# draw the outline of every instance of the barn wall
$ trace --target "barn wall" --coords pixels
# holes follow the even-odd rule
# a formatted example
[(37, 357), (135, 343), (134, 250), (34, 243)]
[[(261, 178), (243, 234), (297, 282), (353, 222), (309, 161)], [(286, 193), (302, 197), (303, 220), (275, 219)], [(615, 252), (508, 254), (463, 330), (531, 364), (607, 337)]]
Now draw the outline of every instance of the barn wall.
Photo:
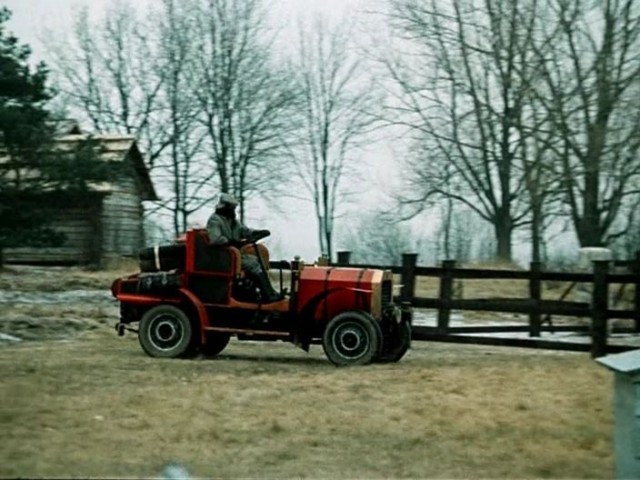
[(138, 251), (143, 245), (143, 233), (142, 220), (143, 210), (139, 191), (134, 176), (122, 176), (117, 182), (113, 182), (113, 192), (104, 198), (101, 217), (102, 225), (102, 252), (104, 257), (110, 257), (123, 255), (127, 256), (136, 255)]
[(45, 263), (56, 264), (77, 263), (81, 264), (96, 263), (99, 253), (98, 223), (99, 219), (99, 199), (88, 201), (86, 205), (71, 207), (66, 207), (52, 210), (50, 214), (53, 219), (49, 227), (56, 231), (64, 234), (66, 238), (62, 246), (56, 247), (41, 247), (13, 248), (4, 250), (4, 258), (7, 263)]
[[(51, 228), (65, 234), (68, 240), (60, 247), (7, 249), (3, 252), (5, 260), (10, 263), (74, 263), (99, 265), (111, 258), (123, 256), (136, 256), (144, 242), (142, 197), (148, 200), (156, 199), (153, 189), (145, 172), (140, 172), (142, 161), (138, 150), (132, 138), (116, 138), (104, 137), (100, 154), (112, 170), (112, 175), (108, 182), (103, 182), (93, 185), (92, 193), (78, 200), (59, 195), (56, 203), (48, 203), (51, 207)], [(72, 150), (79, 140), (72, 138), (65, 143), (66, 152)], [(52, 207), (61, 203), (62, 207)]]

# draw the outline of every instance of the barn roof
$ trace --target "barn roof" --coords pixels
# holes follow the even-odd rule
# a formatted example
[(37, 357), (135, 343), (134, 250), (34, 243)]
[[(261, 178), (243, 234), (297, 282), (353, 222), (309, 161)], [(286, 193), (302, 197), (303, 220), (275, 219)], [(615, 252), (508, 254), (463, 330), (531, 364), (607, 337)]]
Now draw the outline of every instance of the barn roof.
[[(143, 160), (142, 154), (138, 148), (136, 139), (133, 135), (111, 134), (71, 134), (58, 137), (54, 142), (53, 150), (60, 152), (71, 152), (78, 149), (81, 143), (90, 140), (98, 144), (97, 154), (101, 160), (112, 162), (123, 162), (127, 160), (131, 161), (138, 178), (141, 189), (141, 199), (146, 200), (158, 200), (158, 198)], [(90, 185), (93, 190), (109, 194), (114, 188), (113, 182), (101, 182)]]
[[(100, 159), (106, 162), (121, 162), (130, 161), (136, 174), (136, 180), (140, 188), (142, 200), (156, 201), (158, 198), (152, 183), (141, 152), (133, 135), (111, 134), (79, 134), (71, 122), (70, 124), (72, 133), (59, 136), (53, 140), (51, 151), (61, 153), (77, 151), (83, 142), (92, 141), (97, 147), (96, 153)], [(90, 190), (106, 194), (114, 192), (117, 186), (114, 182), (89, 183)], [(6, 149), (0, 143), (0, 164), (7, 163), (9, 159)], [(37, 172), (21, 172), (22, 178), (37, 176)]]

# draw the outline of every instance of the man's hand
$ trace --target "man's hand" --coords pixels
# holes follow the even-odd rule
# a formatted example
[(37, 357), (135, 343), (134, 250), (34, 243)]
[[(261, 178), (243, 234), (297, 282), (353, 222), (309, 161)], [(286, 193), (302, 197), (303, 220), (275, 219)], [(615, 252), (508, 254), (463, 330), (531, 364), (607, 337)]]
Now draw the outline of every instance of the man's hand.
[(228, 245), (239, 249), (241, 248), (248, 243), (248, 240), (246, 239), (241, 239), (237, 241), (229, 241)]

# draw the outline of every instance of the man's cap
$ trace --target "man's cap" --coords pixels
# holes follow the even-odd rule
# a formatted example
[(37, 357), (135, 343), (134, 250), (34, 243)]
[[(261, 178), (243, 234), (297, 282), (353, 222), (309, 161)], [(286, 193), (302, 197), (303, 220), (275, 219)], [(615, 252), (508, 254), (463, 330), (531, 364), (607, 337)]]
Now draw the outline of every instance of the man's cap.
[(220, 208), (226, 206), (228, 206), (237, 207), (238, 203), (238, 202), (232, 195), (225, 193), (224, 193), (220, 195), (220, 198), (216, 208)]

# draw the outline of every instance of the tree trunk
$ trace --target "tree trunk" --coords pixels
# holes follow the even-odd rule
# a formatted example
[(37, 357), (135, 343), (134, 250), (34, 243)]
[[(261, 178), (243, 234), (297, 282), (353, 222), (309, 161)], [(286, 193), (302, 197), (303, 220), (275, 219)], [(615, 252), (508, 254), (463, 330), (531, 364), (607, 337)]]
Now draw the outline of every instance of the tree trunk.
[(327, 258), (331, 261), (333, 258), (332, 237), (332, 233), (331, 230), (327, 229), (325, 231), (325, 239), (327, 247)]
[(508, 209), (504, 209), (499, 212), (494, 223), (496, 243), (496, 253), (497, 259), (509, 262), (512, 260), (512, 244), (511, 240), (513, 227), (512, 224), (512, 220)]
[(531, 262), (542, 262), (541, 246), (542, 242), (541, 238), (542, 226), (542, 205), (537, 199), (532, 202), (532, 212), (531, 235), (531, 240), (532, 248), (531, 252), (532, 256)]
[(584, 190), (582, 194), (583, 204), (583, 214), (579, 221), (576, 230), (581, 247), (594, 246), (603, 246), (603, 232), (599, 209), (601, 164), (600, 160), (602, 153), (602, 142), (603, 132), (606, 127), (598, 123), (594, 127), (590, 129), (590, 134), (584, 178)]
[(445, 259), (449, 260), (453, 258), (451, 258), (451, 229), (452, 219), (453, 201), (449, 196), (446, 200), (446, 206), (444, 226), (444, 251)]

